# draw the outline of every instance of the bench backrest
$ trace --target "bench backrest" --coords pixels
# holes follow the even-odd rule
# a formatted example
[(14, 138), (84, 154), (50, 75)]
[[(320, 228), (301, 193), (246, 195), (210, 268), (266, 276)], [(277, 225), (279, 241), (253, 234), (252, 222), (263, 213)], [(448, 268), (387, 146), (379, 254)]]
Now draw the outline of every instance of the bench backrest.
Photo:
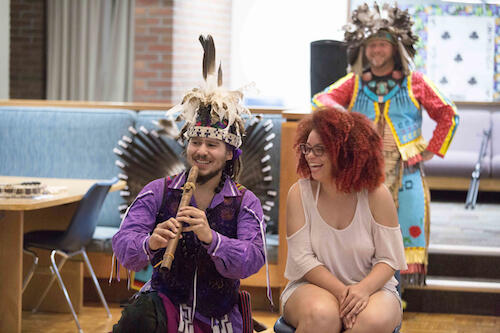
[[(113, 153), (113, 149), (120, 138), (127, 133), (127, 128), (134, 125), (137, 116), (134, 111), (118, 109), (88, 109), (41, 107), (0, 107), (0, 175), (43, 177), (109, 179), (117, 175), (118, 169), (114, 164), (116, 157)], [(117, 191), (109, 194), (104, 205), (99, 218), (99, 225), (112, 226), (119, 226), (120, 222), (119, 212), (117, 208), (121, 200)]]
[[(452, 142), (444, 158), (435, 157), (431, 160), (425, 163), (426, 174), (433, 176), (445, 176), (470, 177), (478, 158), (481, 143), (483, 136), (483, 131), (487, 130), (491, 125), (491, 112), (482, 110), (459, 110), (460, 122)], [(428, 141), (431, 137), (435, 127), (435, 122), (428, 116), (426, 112), (423, 112), (423, 122), (422, 129), (424, 138)], [(491, 175), (491, 139), (487, 147), (486, 155), (481, 166), (481, 175), (488, 177)]]

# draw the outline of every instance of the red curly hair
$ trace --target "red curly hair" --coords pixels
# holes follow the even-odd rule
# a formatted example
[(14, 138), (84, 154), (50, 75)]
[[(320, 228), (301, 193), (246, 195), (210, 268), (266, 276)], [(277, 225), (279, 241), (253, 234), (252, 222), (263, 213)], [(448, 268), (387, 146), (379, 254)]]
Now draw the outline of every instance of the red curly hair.
[(315, 111), (299, 122), (294, 145), (298, 158), (297, 173), (304, 178), (310, 178), (311, 172), (304, 155), (300, 151), (299, 145), (307, 142), (310, 133), (314, 130), (318, 133), (325, 147), (325, 152), (333, 163), (332, 176), (335, 180), (338, 190), (347, 193), (354, 191), (358, 192), (364, 189), (371, 191), (378, 187), (384, 180), (384, 163), (382, 151), (382, 140), (367, 117), (357, 112), (349, 112), (330, 107), (325, 107)]

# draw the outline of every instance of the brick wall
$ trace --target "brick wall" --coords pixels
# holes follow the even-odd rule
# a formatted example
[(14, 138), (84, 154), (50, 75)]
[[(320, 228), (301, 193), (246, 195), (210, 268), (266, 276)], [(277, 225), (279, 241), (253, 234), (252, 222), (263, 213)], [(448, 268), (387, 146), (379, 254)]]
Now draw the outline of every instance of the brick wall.
[[(134, 90), (133, 102), (150, 102), (179, 103), (185, 91), (202, 83), (201, 65), (203, 52), (198, 40), (199, 34), (212, 34), (215, 41), (218, 61), (222, 62), (225, 85), (229, 88), (231, 11), (231, 0), (214, 0), (210, 1), (196, 0), (135, 0), (135, 35)], [(11, 0), (11, 39), (10, 62), (10, 98), (44, 99), (46, 95), (46, 0)]]
[(172, 68), (173, 6), (173, 1), (149, 0), (136, 0), (135, 13), (135, 49), (134, 72), (134, 93), (133, 100), (138, 102), (167, 101), (171, 101), (171, 93), (169, 87)]
[(10, 66), (9, 70), (10, 80), (10, 98), (35, 99), (45, 99), (46, 93), (46, 0), (10, 0), (11, 27), (10, 36)]
[(177, 1), (174, 14), (174, 51), (172, 81), (172, 96), (175, 103), (179, 103), (185, 91), (199, 85), (203, 82), (202, 73), (202, 66), (203, 50), (198, 40), (200, 34), (210, 34), (213, 36), (216, 48), (217, 67), (220, 61), (222, 63), (224, 86), (229, 87), (231, 20), (231, 1), (225, 0), (203, 1), (205, 0), (192, 0), (190, 1)]
[(218, 61), (222, 61), (225, 85), (229, 87), (231, 8), (231, 0), (215, 0), (211, 1), (193, 0), (178, 1), (166, 0), (136, 0), (135, 15), (135, 38), (134, 101), (141, 102), (152, 102), (179, 103), (185, 91), (202, 83), (201, 65), (203, 52), (198, 40), (199, 34), (212, 34), (215, 41)]

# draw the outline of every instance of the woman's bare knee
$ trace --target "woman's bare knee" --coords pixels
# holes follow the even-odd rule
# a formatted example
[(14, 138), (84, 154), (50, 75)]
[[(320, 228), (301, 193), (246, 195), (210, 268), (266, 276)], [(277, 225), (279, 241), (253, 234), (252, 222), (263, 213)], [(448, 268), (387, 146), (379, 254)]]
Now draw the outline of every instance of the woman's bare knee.
[(285, 305), (284, 314), (285, 319), (291, 324), (295, 326), (297, 333), (304, 332), (340, 332), (341, 327), (341, 323), (339, 315), (339, 307), (335, 297), (325, 290), (309, 285), (301, 290), (299, 289), (292, 295)]
[(370, 313), (360, 314), (356, 320), (355, 324), (353, 328), (352, 333), (362, 332), (385, 333), (391, 333), (397, 325), (392, 315), (388, 314), (376, 313), (372, 312)]
[(353, 333), (362, 332), (385, 333), (391, 333), (401, 320), (401, 309), (398, 300), (388, 292), (384, 291), (381, 291), (371, 296), (367, 307), (357, 316), (356, 321), (352, 330), (348, 331)]
[(330, 302), (311, 302), (305, 309), (302, 316), (299, 319), (299, 324), (297, 328), (305, 328), (304, 333), (305, 331), (318, 332), (336, 332), (340, 331), (341, 327), (341, 323), (338, 310), (335, 305)]

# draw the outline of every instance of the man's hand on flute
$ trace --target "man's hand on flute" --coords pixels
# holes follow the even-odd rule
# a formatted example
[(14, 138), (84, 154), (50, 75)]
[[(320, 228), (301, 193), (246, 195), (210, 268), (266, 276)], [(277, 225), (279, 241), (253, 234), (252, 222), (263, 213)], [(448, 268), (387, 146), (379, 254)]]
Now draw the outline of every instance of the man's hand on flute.
[(183, 228), (183, 231), (186, 232), (192, 231), (195, 233), (199, 240), (209, 245), (212, 241), (212, 230), (209, 225), (206, 215), (204, 211), (192, 206), (185, 206), (180, 209), (177, 215), (177, 221), (187, 223), (189, 226)]
[[(169, 240), (175, 238), (177, 232), (181, 225), (175, 218), (171, 218), (164, 222), (158, 224), (155, 228), (149, 240), (149, 246), (152, 251), (154, 251), (167, 246)], [(180, 237), (182, 238), (182, 234)]]

